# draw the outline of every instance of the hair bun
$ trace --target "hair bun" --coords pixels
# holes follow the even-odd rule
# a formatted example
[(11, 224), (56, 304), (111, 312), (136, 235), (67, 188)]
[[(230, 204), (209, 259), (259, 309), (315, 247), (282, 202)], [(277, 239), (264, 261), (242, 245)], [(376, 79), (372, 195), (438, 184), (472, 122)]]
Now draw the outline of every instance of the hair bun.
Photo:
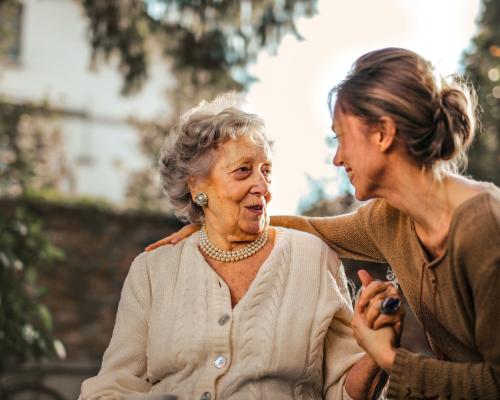
[(466, 87), (444, 87), (437, 96), (433, 124), (433, 131), (435, 139), (428, 154), (428, 161), (432, 163), (439, 160), (450, 160), (460, 156), (468, 147), (473, 139), (475, 126), (474, 107), (471, 94)]

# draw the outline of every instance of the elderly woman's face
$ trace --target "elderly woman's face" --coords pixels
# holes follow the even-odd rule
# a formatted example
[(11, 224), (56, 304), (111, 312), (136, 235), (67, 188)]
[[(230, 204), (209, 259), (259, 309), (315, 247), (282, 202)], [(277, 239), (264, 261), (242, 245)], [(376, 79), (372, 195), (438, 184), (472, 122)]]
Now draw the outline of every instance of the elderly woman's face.
[(206, 225), (218, 229), (216, 230), (222, 233), (244, 238), (248, 235), (255, 235), (262, 231), (268, 224), (267, 205), (271, 199), (270, 187), (272, 166), (267, 146), (263, 147), (255, 144), (250, 137), (243, 136), (236, 140), (230, 140), (224, 144), (217, 150), (216, 161), (207, 179), (200, 183), (200, 189), (208, 195), (208, 204), (205, 208)]

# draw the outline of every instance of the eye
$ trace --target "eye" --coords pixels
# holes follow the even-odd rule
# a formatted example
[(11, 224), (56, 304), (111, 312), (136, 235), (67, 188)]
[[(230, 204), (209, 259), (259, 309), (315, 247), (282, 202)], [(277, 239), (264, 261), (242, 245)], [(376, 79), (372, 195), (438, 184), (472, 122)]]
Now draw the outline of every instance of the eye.
[(266, 166), (262, 168), (262, 173), (265, 179), (269, 182), (271, 181), (272, 173), (272, 167), (270, 166)]
[(238, 168), (234, 171), (237, 172), (246, 173), (251, 172), (251, 168), (247, 166), (242, 166)]
[(233, 173), (236, 179), (244, 179), (250, 175), (251, 175), (252, 171), (252, 168), (249, 166), (242, 165), (234, 170)]

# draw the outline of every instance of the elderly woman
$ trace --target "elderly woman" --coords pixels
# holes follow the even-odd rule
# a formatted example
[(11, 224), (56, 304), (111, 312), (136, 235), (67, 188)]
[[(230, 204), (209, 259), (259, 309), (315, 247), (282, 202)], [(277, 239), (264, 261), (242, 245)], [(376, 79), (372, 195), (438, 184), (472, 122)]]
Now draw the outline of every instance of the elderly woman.
[[(113, 334), (99, 374), (83, 383), (81, 399), (120, 399), (124, 393), (166, 393), (176, 395), (180, 399), (334, 399), (367, 398), (378, 382), (379, 370), (369, 356), (365, 355), (355, 342), (350, 326), (352, 309), (343, 269), (335, 253), (319, 239), (309, 234), (283, 228), (270, 228), (267, 206), (271, 199), (271, 173), (270, 146), (261, 119), (228, 105), (228, 98), (221, 98), (211, 103), (205, 103), (185, 114), (170, 136), (161, 156), (162, 183), (177, 214), (182, 220), (203, 223), (201, 230), (183, 242), (139, 255), (133, 263), (124, 284)], [(385, 327), (381, 331), (390, 340), (395, 340), (393, 328)]]

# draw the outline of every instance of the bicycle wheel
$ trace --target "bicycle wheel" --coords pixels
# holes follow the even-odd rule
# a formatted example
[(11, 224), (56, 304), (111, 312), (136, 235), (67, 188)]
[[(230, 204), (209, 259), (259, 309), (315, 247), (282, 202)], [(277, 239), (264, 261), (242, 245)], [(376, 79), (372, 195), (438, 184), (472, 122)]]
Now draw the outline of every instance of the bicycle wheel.
[(17, 385), (13, 387), (7, 388), (4, 393), (5, 397), (5, 400), (65, 400), (64, 397), (54, 390), (41, 384), (35, 383), (23, 383)]

